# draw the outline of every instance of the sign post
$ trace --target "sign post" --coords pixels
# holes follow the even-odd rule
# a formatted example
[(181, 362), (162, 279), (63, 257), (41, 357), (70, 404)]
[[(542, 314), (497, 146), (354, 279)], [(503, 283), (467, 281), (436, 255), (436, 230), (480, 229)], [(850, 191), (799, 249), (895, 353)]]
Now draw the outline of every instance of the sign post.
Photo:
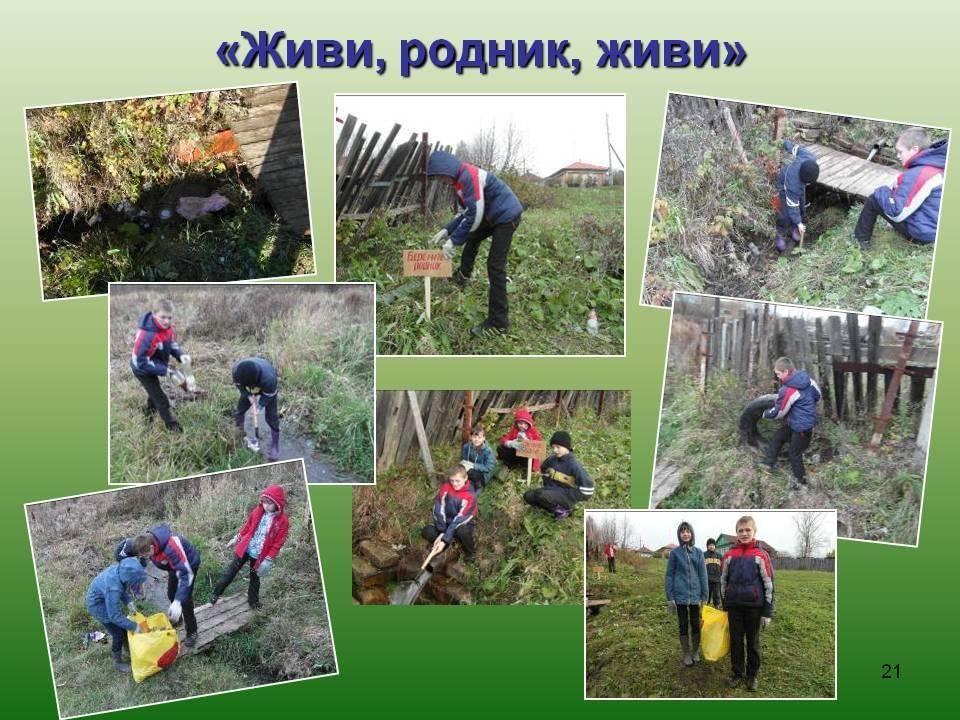
[(537, 440), (523, 439), (520, 446), (516, 451), (517, 457), (528, 458), (527, 468), (526, 483), (529, 486), (532, 474), (532, 462), (534, 458), (542, 460), (546, 457), (546, 441), (542, 440)]
[(444, 257), (442, 250), (427, 250), (405, 249), (403, 257), (403, 276), (424, 277), (424, 296), (425, 314), (428, 322), (431, 318), (431, 277), (451, 277), (453, 272), (451, 260)]

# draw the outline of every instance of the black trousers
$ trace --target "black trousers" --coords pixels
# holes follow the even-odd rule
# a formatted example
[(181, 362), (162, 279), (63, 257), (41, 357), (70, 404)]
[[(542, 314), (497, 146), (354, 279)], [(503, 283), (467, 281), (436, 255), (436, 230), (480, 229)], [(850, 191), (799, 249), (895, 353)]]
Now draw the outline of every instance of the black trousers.
[(612, 573), (616, 573), (615, 566), (615, 557), (609, 557), (607, 558), (608, 562), (608, 571)]
[(107, 622), (104, 626), (111, 637), (111, 650), (115, 653), (120, 652), (124, 646), (128, 645), (127, 631), (123, 628), (115, 624)]
[[(757, 676), (760, 666), (759, 637), (761, 613), (761, 608), (733, 608), (727, 610), (731, 640), (731, 656), (732, 674), (737, 677), (744, 677), (753, 678)], [(746, 663), (744, 667), (745, 655), (746, 650)]]
[(766, 464), (772, 467), (776, 464), (778, 456), (783, 445), (789, 442), (789, 458), (792, 471), (794, 476), (798, 481), (805, 482), (805, 469), (803, 461), (803, 452), (809, 447), (812, 437), (812, 430), (800, 432), (792, 430), (785, 422), (773, 435), (768, 444), (765, 459)]
[(884, 214), (881, 204), (871, 195), (865, 202), (857, 221), (854, 232), (855, 238), (862, 243), (870, 243), (877, 218), (881, 217), (900, 235), (908, 240), (913, 241), (906, 229), (905, 223), (893, 221)]
[(570, 510), (576, 505), (576, 501), (572, 500), (569, 493), (563, 489), (556, 487), (542, 487), (528, 490), (523, 494), (524, 501), (532, 506), (541, 508), (552, 513), (558, 505)]
[(466, 237), (460, 263), (460, 272), (467, 277), (471, 276), (481, 242), (492, 235), (491, 245), (487, 260), (487, 267), (489, 286), (487, 322), (497, 327), (507, 328), (509, 324), (507, 289), (507, 259), (512, 242), (513, 235), (521, 220), (520, 215), (514, 221), (493, 225), (482, 222), (478, 228)]
[(510, 468), (520, 467), (521, 466), (526, 467), (527, 459), (518, 457), (514, 448), (503, 446), (505, 445), (498, 444), (497, 451), (497, 458), (501, 463)]
[(709, 601), (714, 607), (718, 608), (722, 607), (721, 588), (721, 583), (718, 581), (709, 581)]
[(701, 610), (699, 605), (681, 605), (677, 604), (677, 613), (680, 637), (690, 635), (694, 641), (699, 646), (701, 631)]
[[(473, 522), (472, 521), (458, 527), (455, 531), (454, 538), (459, 541), (466, 555), (473, 555), (475, 551), (475, 547)], [(428, 525), (421, 529), (421, 536), (430, 543), (436, 542), (434, 541), (443, 534), (433, 525)]]
[[(278, 393), (271, 397), (263, 397), (263, 407), (267, 425), (274, 431), (279, 432), (278, 401)], [(247, 392), (241, 392), (237, 405), (235, 417), (242, 419), (252, 404), (251, 397)]]
[(227, 587), (234, 579), (245, 563), (249, 562), (250, 566), (247, 597), (249, 605), (257, 605), (259, 602), (260, 578), (253, 568), (256, 559), (246, 553), (241, 557), (234, 556), (232, 561), (225, 569), (218, 580), (213, 593), (218, 596), (222, 595)]
[(148, 397), (146, 408), (148, 415), (154, 412), (158, 413), (165, 424), (169, 425), (176, 421), (171, 411), (169, 400), (163, 390), (161, 386), (159, 377), (151, 375), (142, 376), (140, 375), (134, 375), (141, 384), (146, 392)]
[[(191, 583), (187, 597), (181, 604), (182, 615), (188, 635), (197, 633), (197, 623), (194, 612), (193, 593), (193, 583)], [(168, 579), (167, 596), (170, 602), (174, 602), (179, 584), (179, 579), (177, 573), (173, 571), (168, 571)], [(193, 576), (195, 581), (199, 566), (199, 562), (196, 567), (192, 567)]]

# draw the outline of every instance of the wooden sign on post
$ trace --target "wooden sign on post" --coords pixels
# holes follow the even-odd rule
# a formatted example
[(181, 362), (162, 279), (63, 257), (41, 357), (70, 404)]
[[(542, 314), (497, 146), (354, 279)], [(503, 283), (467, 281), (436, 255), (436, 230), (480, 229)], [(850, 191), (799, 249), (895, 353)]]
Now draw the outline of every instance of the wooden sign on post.
[(520, 446), (516, 451), (517, 457), (528, 458), (526, 481), (528, 486), (530, 483), (532, 472), (532, 463), (533, 459), (538, 459), (543, 460), (546, 456), (546, 441), (540, 440), (523, 439)]
[(405, 249), (403, 257), (403, 276), (424, 277), (425, 307), (426, 320), (431, 320), (430, 277), (452, 277), (452, 261), (444, 257), (442, 250)]

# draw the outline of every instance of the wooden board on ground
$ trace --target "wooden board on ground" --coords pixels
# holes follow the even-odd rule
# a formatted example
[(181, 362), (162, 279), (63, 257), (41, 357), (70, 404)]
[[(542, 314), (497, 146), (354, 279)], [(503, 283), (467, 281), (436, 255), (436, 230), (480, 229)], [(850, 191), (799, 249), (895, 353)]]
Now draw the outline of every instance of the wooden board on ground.
[[(207, 604), (197, 607), (195, 611), (198, 628), (198, 637), (196, 645), (192, 652), (198, 652), (221, 636), (237, 630), (246, 625), (252, 620), (254, 612), (250, 609), (245, 592), (223, 597), (214, 605)], [(178, 630), (178, 635), (181, 645), (181, 654), (188, 651), (182, 644), (186, 636), (186, 629), (182, 623)]]
[(832, 189), (863, 198), (869, 197), (878, 186), (892, 186), (896, 182), (899, 172), (894, 168), (867, 161), (844, 152), (816, 144), (805, 145), (815, 155), (820, 166), (820, 173), (817, 182)]
[(591, 615), (598, 615), (602, 607), (609, 605), (612, 600), (604, 599), (588, 599), (586, 606)]
[(452, 261), (444, 257), (442, 250), (428, 250), (406, 249), (403, 256), (403, 276), (430, 277), (450, 277), (452, 273)]

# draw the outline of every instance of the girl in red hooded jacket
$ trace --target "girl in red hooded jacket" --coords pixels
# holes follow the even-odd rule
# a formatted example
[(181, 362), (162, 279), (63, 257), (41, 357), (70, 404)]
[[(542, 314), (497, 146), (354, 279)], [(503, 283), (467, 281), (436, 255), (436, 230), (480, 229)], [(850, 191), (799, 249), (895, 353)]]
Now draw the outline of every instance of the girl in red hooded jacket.
[[(519, 407), (514, 414), (514, 424), (510, 431), (500, 439), (497, 452), (498, 458), (505, 466), (512, 468), (526, 465), (526, 458), (519, 458), (516, 453), (524, 439), (538, 441), (543, 438), (535, 426), (532, 415), (526, 407)], [(540, 461), (537, 457), (532, 460), (532, 471), (537, 474), (540, 470)]]
[(268, 575), (275, 559), (285, 542), (288, 532), (288, 520), (285, 510), (285, 495), (281, 486), (271, 485), (261, 494), (258, 505), (251, 511), (245, 523), (226, 547), (233, 548), (235, 557), (225, 570), (218, 581), (210, 602), (214, 605), (245, 563), (250, 562), (250, 570), (248, 590), (248, 603), (253, 610), (259, 607), (260, 580)]

